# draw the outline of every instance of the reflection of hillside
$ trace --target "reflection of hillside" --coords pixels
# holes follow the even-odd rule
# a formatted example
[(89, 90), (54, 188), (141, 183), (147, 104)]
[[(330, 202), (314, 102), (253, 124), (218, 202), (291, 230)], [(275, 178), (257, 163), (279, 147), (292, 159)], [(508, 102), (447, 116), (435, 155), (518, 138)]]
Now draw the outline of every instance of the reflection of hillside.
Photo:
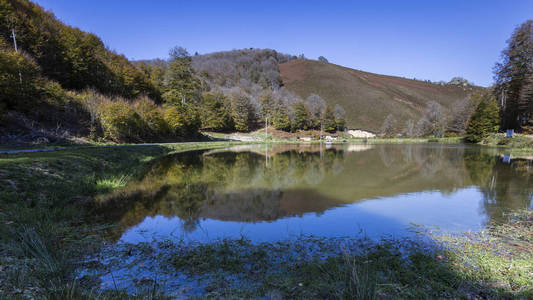
[(463, 156), (466, 149), (461, 147), (452, 147), (446, 148), (438, 146), (432, 147), (424, 145), (410, 145), (406, 146), (388, 145), (376, 146), (375, 150), (358, 153), (354, 155), (346, 155), (344, 163), (345, 167), (341, 175), (334, 178), (326, 178), (319, 188), (321, 192), (350, 203), (364, 199), (393, 196), (399, 194), (403, 194), (431, 190), (438, 190), (445, 193), (450, 193), (472, 184), (463, 161)]
[(431, 190), (438, 190), (444, 193), (452, 193), (458, 189), (473, 185), (479, 186), (486, 198), (485, 209), (491, 217), (501, 207), (528, 207), (532, 197), (531, 184), (530, 173), (522, 173), (498, 162), (495, 153), (465, 147), (416, 145), (380, 145), (367, 152), (365, 148), (357, 150), (341, 146), (326, 150), (318, 145), (301, 148), (298, 144), (266, 149), (268, 154), (262, 154), (261, 148), (233, 149), (239, 152), (226, 151), (190, 152), (166, 157), (151, 165), (149, 171), (139, 180), (130, 182), (125, 189), (99, 198), (102, 213), (112, 220), (119, 221), (121, 229), (125, 229), (137, 224), (148, 216), (178, 216), (183, 222), (186, 230), (194, 230), (197, 221), (204, 218), (228, 221), (251, 222), (270, 221), (311, 212), (320, 213), (334, 207), (363, 200)]

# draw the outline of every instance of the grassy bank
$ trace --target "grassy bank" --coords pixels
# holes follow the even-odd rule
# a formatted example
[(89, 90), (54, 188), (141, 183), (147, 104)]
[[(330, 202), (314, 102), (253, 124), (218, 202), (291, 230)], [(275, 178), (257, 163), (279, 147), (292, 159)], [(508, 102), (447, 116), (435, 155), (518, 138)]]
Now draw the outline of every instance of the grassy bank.
[(533, 136), (527, 135), (516, 134), (513, 138), (507, 138), (502, 132), (497, 134), (493, 134), (486, 138), (481, 141), (480, 145), (497, 147), (505, 149), (505, 153), (511, 155), (512, 158), (518, 158), (533, 159)]
[(104, 229), (99, 224), (98, 216), (91, 214), (91, 200), (94, 195), (122, 186), (128, 179), (142, 174), (146, 163), (155, 158), (181, 151), (231, 146), (238, 143), (220, 142), (197, 143), (109, 148), (87, 148), (68, 151), (44, 152), (16, 155), (4, 155), (0, 157), (0, 225), (0, 295), (10, 298), (18, 297), (55, 298), (79, 298), (78, 290), (84, 290), (73, 278), (73, 273), (79, 266), (82, 257), (98, 249), (101, 241), (100, 234)]

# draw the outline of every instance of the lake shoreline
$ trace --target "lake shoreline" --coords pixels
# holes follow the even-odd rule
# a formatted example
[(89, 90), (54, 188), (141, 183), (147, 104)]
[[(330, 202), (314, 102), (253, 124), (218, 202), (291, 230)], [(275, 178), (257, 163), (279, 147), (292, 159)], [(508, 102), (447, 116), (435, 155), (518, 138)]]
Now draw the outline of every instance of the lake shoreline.
[[(94, 277), (74, 279), (82, 263), (89, 255), (95, 255), (106, 245), (101, 235), (110, 227), (97, 215), (93, 215), (92, 197), (122, 187), (126, 176), (136, 176), (151, 160), (178, 152), (251, 144), (242, 142), (203, 142), (184, 144), (148, 145), (144, 147), (94, 147), (56, 152), (42, 152), (12, 155), (0, 158), (0, 180), (7, 188), (0, 191), (1, 223), (0, 239), (3, 245), (0, 249), (2, 270), (0, 295), (13, 296), (32, 295), (36, 297), (52, 297), (91, 298), (99, 284)], [(481, 246), (487, 241), (479, 237), (478, 249), (471, 248), (467, 257), (458, 255), (460, 248), (438, 252), (416, 251), (406, 257), (398, 256), (396, 242), (370, 243), (360, 247), (373, 247), (371, 251), (347, 257), (342, 255), (291, 265), (271, 277), (271, 281), (261, 282), (261, 286), (251, 285), (252, 290), (242, 290), (226, 285), (206, 287), (204, 296), (221, 297), (233, 295), (243, 297), (272, 293), (286, 297), (308, 296), (313, 297), (334, 297), (333, 290), (345, 289), (352, 292), (388, 297), (400, 294), (407, 298), (471, 295), (484, 298), (499, 297), (530, 296), (532, 292), (526, 288), (532, 284), (531, 261), (522, 261), (517, 267), (515, 259), (497, 261), (501, 267), (495, 274), (486, 271), (496, 258), (483, 261), (476, 268), (464, 267), (466, 263), (472, 265), (470, 257), (490, 257)], [(242, 268), (232, 258), (237, 246), (248, 248), (255, 258), (260, 249), (246, 241), (233, 240), (211, 245), (188, 248), (186, 252), (182, 246), (166, 245), (172, 249), (178, 249), (181, 256), (191, 258), (186, 260), (170, 257), (174, 266), (185, 269), (200, 268), (193, 262), (215, 261), (203, 269), (208, 276), (219, 276), (220, 258), (230, 271)], [(508, 232), (522, 232), (517, 241), (531, 246), (531, 226), (531, 212), (524, 212), (525, 222), (509, 222)], [(137, 278), (139, 286), (150, 287), (138, 291), (143, 295), (157, 294), (161, 298), (165, 298), (165, 290), (157, 288), (157, 280)], [(112, 289), (104, 293), (105, 297), (129, 297), (127, 291)], [(355, 291), (358, 280), (368, 280), (373, 288)], [(151, 251), (146, 245), (130, 246), (129, 252)], [(390, 263), (369, 266), (367, 262), (379, 262), (378, 256), (385, 258)], [(270, 272), (267, 262), (258, 267), (263, 272)], [(505, 273), (505, 268), (516, 268), (521, 272)], [(449, 236), (448, 245), (461, 241)], [(502, 240), (497, 243), (504, 246), (507, 242)], [(426, 276), (430, 281), (419, 281)], [(321, 289), (310, 289), (317, 284)], [(331, 274), (323, 270), (336, 270)], [(283, 257), (283, 252), (279, 252), (278, 258)], [(393, 275), (381, 277), (388, 272)], [(421, 286), (414, 291), (412, 286)], [(478, 274), (477, 269), (486, 270)], [(244, 261), (252, 258), (243, 256)], [(411, 274), (403, 279), (403, 274)]]
[(285, 241), (252, 243), (247, 238), (218, 240), (209, 243), (165, 242), (135, 244), (121, 243), (105, 248), (105, 256), (113, 258), (85, 270), (80, 280), (95, 281), (110, 290), (117, 286), (131, 294), (143, 295), (155, 289), (157, 293), (173, 298), (192, 297), (207, 298), (256, 298), (267, 297), (294, 298), (343, 298), (353, 294), (362, 295), (365, 299), (382, 298), (389, 299), (398, 297), (412, 299), (441, 297), (450, 298), (526, 298), (533, 295), (531, 287), (533, 282), (532, 269), (533, 242), (529, 237), (532, 229), (533, 211), (523, 211), (509, 216), (508, 223), (492, 227), (488, 232), (447, 235), (420, 228), (416, 239), (398, 239), (387, 236), (375, 242), (363, 236), (359, 238), (322, 238), (310, 236), (302, 236)]

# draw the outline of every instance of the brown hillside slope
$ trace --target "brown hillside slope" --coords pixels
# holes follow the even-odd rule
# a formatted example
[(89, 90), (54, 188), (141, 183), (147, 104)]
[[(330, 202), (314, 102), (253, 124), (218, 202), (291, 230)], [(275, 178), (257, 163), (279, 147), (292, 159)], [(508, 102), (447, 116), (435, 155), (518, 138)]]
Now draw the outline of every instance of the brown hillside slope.
[(311, 60), (303, 60), (299, 59), (280, 64), (280, 71), (284, 85), (292, 92), (302, 97), (306, 97), (313, 93), (320, 95), (329, 104), (339, 104), (345, 109), (348, 128), (355, 128), (377, 132), (388, 114), (393, 114), (402, 127), (409, 118), (417, 122), (429, 101), (435, 101), (439, 103), (447, 110), (456, 102), (469, 96), (476, 87), (466, 86), (441, 85), (398, 77), (375, 74), (352, 69), (333, 64)]

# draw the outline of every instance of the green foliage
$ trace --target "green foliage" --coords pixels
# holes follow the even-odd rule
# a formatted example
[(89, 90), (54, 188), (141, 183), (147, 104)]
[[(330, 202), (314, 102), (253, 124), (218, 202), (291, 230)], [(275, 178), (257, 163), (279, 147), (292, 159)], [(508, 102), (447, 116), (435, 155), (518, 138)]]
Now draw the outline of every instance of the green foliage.
[(291, 122), (291, 129), (292, 131), (296, 131), (298, 129), (308, 130), (308, 125), (309, 113), (305, 104), (301, 101), (298, 102), (296, 102), (293, 106), (293, 114)]
[(30, 57), (6, 48), (0, 48), (0, 101), (6, 105), (6, 108), (14, 109), (27, 110), (31, 109), (38, 99), (41, 82), (39, 72), (39, 67)]
[(488, 96), (484, 96), (478, 105), (474, 113), (471, 117), (468, 124), (466, 132), (466, 140), (473, 143), (477, 143), (492, 133), (497, 132), (499, 128), (500, 121), (499, 110), (498, 106), (494, 97)]
[(508, 42), (508, 46), (502, 53), (502, 61), (496, 64), (495, 71), (496, 87), (494, 91), (496, 96), (500, 97), (505, 96), (505, 102), (502, 121), (503, 129), (517, 129), (525, 124), (528, 119), (528, 115), (533, 114), (533, 20), (528, 20), (516, 28)]
[(121, 141), (137, 141), (141, 134), (144, 125), (141, 117), (126, 101), (120, 100), (114, 100), (116, 101), (103, 103), (100, 107), (100, 117), (105, 136), (105, 137), (118, 142)]
[(194, 74), (191, 64), (191, 60), (185, 49), (178, 47), (171, 50), (171, 58), (165, 75), (163, 100), (167, 103), (175, 104), (180, 103), (189, 103), (194, 102), (200, 98), (200, 92), (201, 84), (199, 79)]
[(277, 129), (280, 130), (286, 131), (290, 131), (291, 127), (291, 124), (288, 109), (282, 104), (278, 103), (276, 107), (276, 109), (272, 117), (272, 126)]
[(335, 120), (336, 124), (337, 130), (342, 131), (344, 131), (346, 127), (346, 122), (344, 118), (340, 118), (342, 119), (337, 119)]
[(62, 105), (68, 97), (66, 91), (62, 88), (60, 84), (54, 81), (45, 81), (42, 88), (42, 94), (44, 94), (44, 98), (48, 100), (51, 103), (58, 105)]
[(269, 90), (266, 93), (261, 96), (259, 100), (260, 108), (260, 113), (263, 120), (265, 120), (267, 116), (268, 117), (272, 118), (275, 112), (276, 106), (275, 100), (273, 99), (272, 94)]
[(108, 139), (117, 142), (134, 142), (151, 141), (165, 139), (174, 139), (178, 137), (190, 136), (196, 133), (200, 125), (200, 120), (197, 113), (190, 106), (184, 105), (170, 105), (163, 107), (156, 105), (153, 101), (146, 97), (142, 97), (132, 101), (127, 101), (121, 98), (113, 99), (108, 98), (93, 91), (88, 91), (80, 95), (75, 96), (82, 104), (83, 108), (91, 115), (91, 124), (95, 127), (101, 127), (104, 139)]
[(234, 129), (234, 125), (231, 113), (231, 104), (228, 98), (224, 95), (220, 93), (204, 93), (202, 96), (201, 117), (202, 123), (202, 128), (211, 130), (216, 131), (229, 131)]
[(248, 95), (241, 90), (237, 90), (232, 93), (231, 99), (232, 116), (236, 131), (249, 131), (250, 127), (255, 120), (255, 110)]
[(337, 126), (333, 109), (330, 105), (328, 105), (324, 113), (323, 120), (323, 127), (324, 131), (329, 132), (334, 132), (337, 130)]
[(100, 39), (93, 34), (84, 32), (79, 29), (68, 26), (57, 20), (53, 14), (45, 11), (42, 7), (29, 1), (19, 0), (0, 0), (0, 38), (8, 42), (13, 28), (17, 37), (18, 48), (33, 58), (40, 67), (43, 75), (59, 83), (65, 88), (79, 90), (89, 87), (93, 87), (102, 93), (118, 95), (129, 98), (133, 98), (141, 94), (145, 94), (157, 99), (159, 96), (157, 91), (145, 75), (131, 64), (125, 57), (108, 50)]
[(164, 113), (162, 108), (156, 105), (155, 105), (153, 101), (146, 97), (142, 97), (134, 102), (133, 107), (136, 112), (140, 115), (143, 120), (145, 124), (146, 128), (143, 128), (144, 135), (155, 137), (163, 135), (167, 135), (171, 132), (169, 126), (164, 117)]
[(197, 113), (191, 106), (187, 105), (171, 105), (166, 107), (164, 117), (165, 121), (167, 122), (170, 129), (171, 133), (175, 134), (179, 136), (189, 136), (195, 134), (201, 126), (201, 121)]

